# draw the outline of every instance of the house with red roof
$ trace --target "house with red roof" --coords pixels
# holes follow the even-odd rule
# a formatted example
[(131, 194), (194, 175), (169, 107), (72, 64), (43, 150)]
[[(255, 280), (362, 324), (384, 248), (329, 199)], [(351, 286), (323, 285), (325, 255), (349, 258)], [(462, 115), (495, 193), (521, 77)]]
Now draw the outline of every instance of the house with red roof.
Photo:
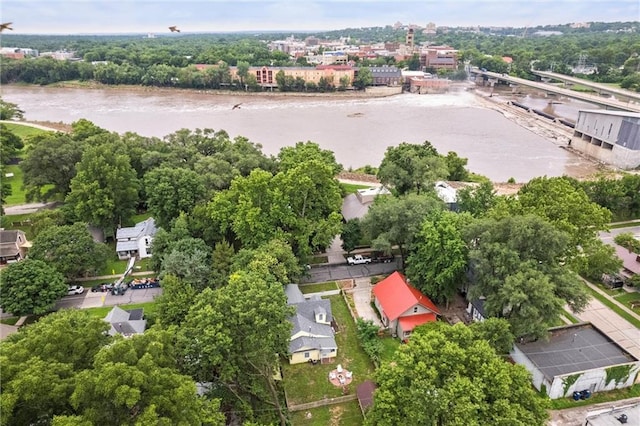
[(373, 286), (374, 302), (376, 307), (380, 313), (383, 324), (390, 330), (393, 335), (403, 339), (407, 338), (416, 326), (435, 321), (440, 314), (439, 310), (430, 299), (408, 283), (404, 275), (397, 271)]

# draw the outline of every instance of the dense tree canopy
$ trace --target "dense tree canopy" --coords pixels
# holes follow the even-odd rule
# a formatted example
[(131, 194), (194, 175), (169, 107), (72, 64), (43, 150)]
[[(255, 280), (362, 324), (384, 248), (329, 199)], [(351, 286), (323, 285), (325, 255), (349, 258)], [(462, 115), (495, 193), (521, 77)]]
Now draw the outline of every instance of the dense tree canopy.
[(401, 197), (387, 196), (378, 196), (370, 207), (366, 216), (362, 219), (361, 224), (363, 232), (372, 242), (372, 248), (391, 253), (391, 248), (397, 245), (404, 257), (406, 247), (412, 243), (427, 215), (444, 208), (442, 201), (432, 194), (426, 195), (409, 194)]
[(440, 155), (430, 142), (425, 141), (422, 145), (403, 143), (397, 146), (388, 148), (378, 170), (378, 177), (382, 183), (388, 186), (401, 195), (411, 192), (419, 193), (430, 191), (436, 181), (447, 178), (449, 171), (446, 160)]
[(577, 313), (587, 305), (588, 296), (579, 277), (564, 264), (569, 248), (569, 238), (567, 234), (556, 229), (550, 224), (536, 215), (507, 217), (501, 220), (489, 219), (478, 220), (465, 228), (465, 239), (469, 246), (469, 260), (471, 283), (469, 293), (472, 298), (486, 297), (485, 311), (488, 315), (508, 319), (515, 336), (530, 335), (543, 336), (561, 314), (566, 303)]
[(0, 305), (4, 312), (9, 312), (15, 315), (36, 314), (43, 314), (51, 310), (57, 300), (67, 294), (67, 286), (64, 280), (64, 276), (53, 267), (44, 261), (33, 259), (26, 259), (8, 266), (0, 272)]
[(68, 211), (79, 219), (113, 233), (119, 223), (126, 223), (135, 212), (138, 199), (138, 182), (135, 170), (131, 167), (129, 155), (122, 153), (124, 149), (117, 135), (105, 134), (92, 137), (92, 143), (97, 144), (89, 147), (85, 150), (80, 161), (77, 166), (77, 175), (71, 180), (71, 190), (66, 199)]
[(54, 225), (48, 227), (37, 235), (29, 252), (29, 258), (42, 260), (48, 263), (61, 273), (69, 281), (90, 273), (95, 273), (104, 267), (109, 255), (109, 249), (106, 245), (95, 242), (85, 223), (77, 223), (76, 224), (59, 226)]
[(284, 406), (273, 378), (278, 356), (287, 356), (290, 324), (286, 319), (292, 313), (287, 305), (282, 283), (268, 283), (259, 274), (240, 271), (231, 275), (228, 285), (215, 290), (207, 289), (201, 293), (178, 332), (178, 345), (184, 371), (198, 381), (217, 383), (210, 393), (223, 399), (223, 410), (231, 409), (243, 418), (270, 423), (277, 418), (285, 425)]
[(406, 273), (411, 282), (431, 298), (440, 303), (448, 303), (463, 285), (468, 262), (467, 245), (463, 238), (462, 230), (471, 220), (469, 215), (438, 211), (429, 215), (422, 224), (421, 228), (414, 238), (407, 261)]
[(544, 399), (538, 395), (531, 385), (530, 375), (523, 366), (510, 364), (500, 357), (482, 335), (461, 323), (451, 326), (441, 323), (434, 323), (415, 329), (408, 344), (400, 346), (394, 357), (394, 362), (384, 364), (376, 373), (377, 390), (374, 395), (374, 404), (365, 421), (367, 425), (394, 426), (399, 424), (426, 425), (486, 425), (490, 424), (531, 425), (544, 425), (547, 418)]

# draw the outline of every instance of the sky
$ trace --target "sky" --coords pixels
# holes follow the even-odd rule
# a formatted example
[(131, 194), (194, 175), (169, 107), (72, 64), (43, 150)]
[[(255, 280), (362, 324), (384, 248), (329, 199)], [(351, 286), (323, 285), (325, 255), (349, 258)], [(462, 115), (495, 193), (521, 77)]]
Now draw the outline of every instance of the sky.
[(84, 34), (121, 33), (168, 33), (168, 26), (175, 25), (183, 32), (285, 31), (320, 31), (359, 27), (369, 27), (391, 25), (398, 22), (423, 26), (431, 22), (439, 26), (499, 26), (526, 27), (594, 21), (603, 22), (640, 21), (640, 0), (398, 0), (394, 1), (380, 0), (177, 0), (1, 0), (0, 5), (0, 21), (13, 23), (13, 34)]

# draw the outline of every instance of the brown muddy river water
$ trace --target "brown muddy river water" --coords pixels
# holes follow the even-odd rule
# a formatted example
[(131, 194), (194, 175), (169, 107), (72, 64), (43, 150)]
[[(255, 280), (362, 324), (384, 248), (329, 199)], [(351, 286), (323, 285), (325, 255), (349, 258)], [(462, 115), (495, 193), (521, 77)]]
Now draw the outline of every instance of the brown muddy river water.
[[(379, 98), (359, 98), (268, 96), (258, 95), (244, 96), (176, 91), (144, 91), (3, 86), (0, 91), (3, 100), (17, 104), (24, 111), (26, 120), (72, 123), (78, 119), (85, 118), (106, 129), (120, 133), (131, 131), (142, 135), (162, 137), (182, 128), (226, 130), (232, 137), (240, 135), (262, 145), (264, 154), (277, 154), (281, 147), (292, 145), (299, 141), (312, 141), (334, 152), (337, 159), (345, 168), (367, 165), (378, 166), (387, 148), (403, 142), (421, 143), (428, 139), (443, 155), (452, 150), (468, 160), (468, 168), (495, 181), (505, 181), (512, 177), (523, 183), (534, 177), (567, 175), (581, 177), (592, 174), (596, 169), (595, 165), (561, 148), (560, 143), (543, 137), (511, 121), (496, 111), (484, 108), (473, 93), (464, 91), (439, 95), (423, 95), (405, 94)], [(240, 107), (232, 110), (240, 102)]]

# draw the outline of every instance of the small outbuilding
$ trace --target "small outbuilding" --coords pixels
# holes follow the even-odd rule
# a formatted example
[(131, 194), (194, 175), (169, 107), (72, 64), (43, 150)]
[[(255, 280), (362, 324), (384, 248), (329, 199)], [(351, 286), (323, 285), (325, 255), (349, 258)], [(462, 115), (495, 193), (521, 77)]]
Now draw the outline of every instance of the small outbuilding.
[(634, 384), (640, 367), (640, 361), (590, 323), (583, 323), (549, 329), (548, 340), (522, 341), (515, 344), (510, 356), (515, 362), (524, 366), (531, 372), (534, 387), (541, 391), (545, 389), (551, 400), (569, 396), (576, 392), (587, 390), (592, 393), (628, 387)]

